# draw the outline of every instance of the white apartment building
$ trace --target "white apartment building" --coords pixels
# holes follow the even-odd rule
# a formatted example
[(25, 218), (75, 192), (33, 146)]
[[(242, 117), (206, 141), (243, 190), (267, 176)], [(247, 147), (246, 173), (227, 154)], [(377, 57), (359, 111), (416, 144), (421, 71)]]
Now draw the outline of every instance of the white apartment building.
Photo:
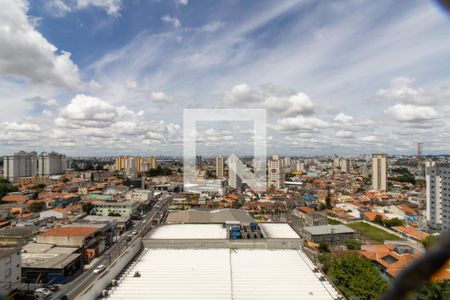
[(278, 155), (273, 155), (272, 159), (268, 161), (268, 187), (271, 188), (278, 189), (282, 189), (286, 186), (285, 185), (284, 160), (280, 159)]
[(64, 155), (53, 152), (48, 153), (43, 151), (38, 157), (38, 176), (49, 176), (57, 174), (61, 174), (66, 171), (67, 165), (66, 156)]
[(37, 176), (38, 172), (38, 157), (36, 152), (27, 152), (21, 151), (12, 155), (3, 157), (3, 163), (4, 169), (3, 176), (11, 182), (15, 182), (17, 178), (24, 177), (32, 177)]
[(426, 167), (426, 217), (428, 226), (433, 229), (440, 230), (446, 230), (450, 229), (450, 164), (436, 164), (433, 162), (427, 162)]
[(339, 163), (340, 171), (346, 173), (348, 173), (350, 170), (350, 163), (348, 159), (343, 158), (341, 159), (340, 159)]
[(21, 283), (21, 255), (20, 248), (13, 248), (9, 247), (7, 248), (0, 248), (0, 298), (7, 298), (6, 296), (13, 291), (19, 287)]
[(135, 189), (128, 191), (125, 195), (125, 199), (128, 201), (134, 201), (143, 202), (151, 200), (153, 196), (153, 191), (144, 189)]
[(238, 176), (234, 170), (238, 170), (238, 158), (235, 156), (231, 156), (227, 161), (229, 167), (228, 178), (228, 185), (232, 187), (233, 188), (237, 189), (241, 188), (242, 184), (242, 180), (240, 176)]
[(387, 191), (387, 155), (382, 153), (372, 154), (372, 186), (374, 190), (383, 191)]
[(216, 176), (219, 180), (220, 179), (224, 178), (224, 158), (223, 156), (220, 156), (216, 157)]

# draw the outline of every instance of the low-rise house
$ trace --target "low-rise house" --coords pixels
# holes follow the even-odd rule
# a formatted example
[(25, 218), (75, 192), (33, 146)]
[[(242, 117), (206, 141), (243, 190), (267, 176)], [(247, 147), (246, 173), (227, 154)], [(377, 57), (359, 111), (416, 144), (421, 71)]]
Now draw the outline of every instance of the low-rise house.
[(50, 244), (61, 246), (74, 247), (78, 248), (81, 252), (86, 260), (90, 260), (98, 256), (104, 248), (104, 242), (100, 240), (101, 233), (100, 229), (96, 227), (83, 227), (80, 226), (76, 227), (59, 227), (51, 229), (48, 231), (37, 235), (36, 239), (37, 243)]
[(410, 226), (395, 226), (391, 228), (391, 229), (406, 236), (407, 237), (419, 242), (421, 242), (430, 235), (428, 233), (417, 230)]
[(354, 230), (344, 225), (341, 224), (337, 225), (330, 225), (312, 226), (304, 227), (302, 230), (302, 234), (304, 238), (308, 241), (318, 244), (319, 243), (323, 243), (331, 245), (342, 245), (348, 240), (356, 238), (356, 234)]
[(302, 226), (315, 226), (326, 225), (328, 221), (327, 220), (327, 216), (325, 211), (317, 211), (309, 207), (303, 206), (301, 206), (294, 210), (294, 214), (298, 216), (300, 218)]
[(1, 200), (5, 203), (11, 203), (26, 204), (24, 203), (31, 199), (32, 196), (29, 194), (25, 195), (19, 194), (11, 194), (9, 195), (5, 195)]
[(21, 283), (21, 256), (20, 247), (0, 247), (0, 298), (4, 299), (8, 299), (8, 295), (9, 295), (19, 287)]
[(35, 227), (7, 227), (0, 230), (0, 246), (19, 246), (27, 243), (32, 240), (38, 231)]

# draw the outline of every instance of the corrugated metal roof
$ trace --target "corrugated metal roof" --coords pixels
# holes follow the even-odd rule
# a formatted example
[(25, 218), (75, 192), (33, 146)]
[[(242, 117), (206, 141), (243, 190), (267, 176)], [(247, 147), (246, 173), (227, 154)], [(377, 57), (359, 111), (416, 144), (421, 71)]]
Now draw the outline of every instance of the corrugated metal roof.
[(227, 230), (222, 225), (218, 224), (168, 224), (163, 226), (158, 227), (149, 232), (149, 239), (227, 239)]
[[(314, 266), (303, 252), (294, 250), (228, 249), (152, 249), (147, 252), (112, 292), (108, 299), (237, 299), (334, 299), (340, 295), (329, 282), (318, 280), (322, 273), (313, 273)], [(142, 277), (132, 277), (137, 270)]]
[(289, 224), (285, 223), (260, 223), (259, 226), (261, 227), (267, 238), (282, 238), (299, 239), (300, 237), (292, 228)]

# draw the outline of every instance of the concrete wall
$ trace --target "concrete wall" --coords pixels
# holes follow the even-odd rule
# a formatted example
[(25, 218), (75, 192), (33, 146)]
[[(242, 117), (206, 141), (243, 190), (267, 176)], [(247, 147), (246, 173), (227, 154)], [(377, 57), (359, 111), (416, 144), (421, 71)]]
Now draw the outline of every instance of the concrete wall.
[(257, 239), (247, 240), (209, 239), (196, 240), (184, 239), (144, 239), (143, 242), (145, 248), (166, 248), (177, 249), (196, 248), (200, 249), (211, 248), (224, 248), (247, 249), (299, 249), (302, 244), (302, 239)]
[(103, 272), (103, 276), (99, 278), (86, 289), (77, 299), (83, 300), (87, 300), (96, 299), (106, 287), (110, 285), (112, 280), (118, 276), (118, 275), (136, 255), (142, 248), (142, 243), (141, 239), (137, 239), (125, 252), (124, 251), (118, 259), (114, 262)]

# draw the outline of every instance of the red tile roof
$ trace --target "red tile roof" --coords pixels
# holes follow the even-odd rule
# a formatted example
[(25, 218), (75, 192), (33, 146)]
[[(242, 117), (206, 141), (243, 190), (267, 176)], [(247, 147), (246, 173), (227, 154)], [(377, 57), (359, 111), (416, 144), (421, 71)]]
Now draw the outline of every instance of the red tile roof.
[(50, 230), (46, 232), (39, 234), (42, 236), (81, 236), (83, 237), (88, 236), (92, 234), (98, 230), (97, 228), (89, 227), (58, 227)]
[(2, 198), (2, 201), (9, 202), (24, 202), (28, 200), (29, 200), (30, 197), (25, 195), (7, 195)]

